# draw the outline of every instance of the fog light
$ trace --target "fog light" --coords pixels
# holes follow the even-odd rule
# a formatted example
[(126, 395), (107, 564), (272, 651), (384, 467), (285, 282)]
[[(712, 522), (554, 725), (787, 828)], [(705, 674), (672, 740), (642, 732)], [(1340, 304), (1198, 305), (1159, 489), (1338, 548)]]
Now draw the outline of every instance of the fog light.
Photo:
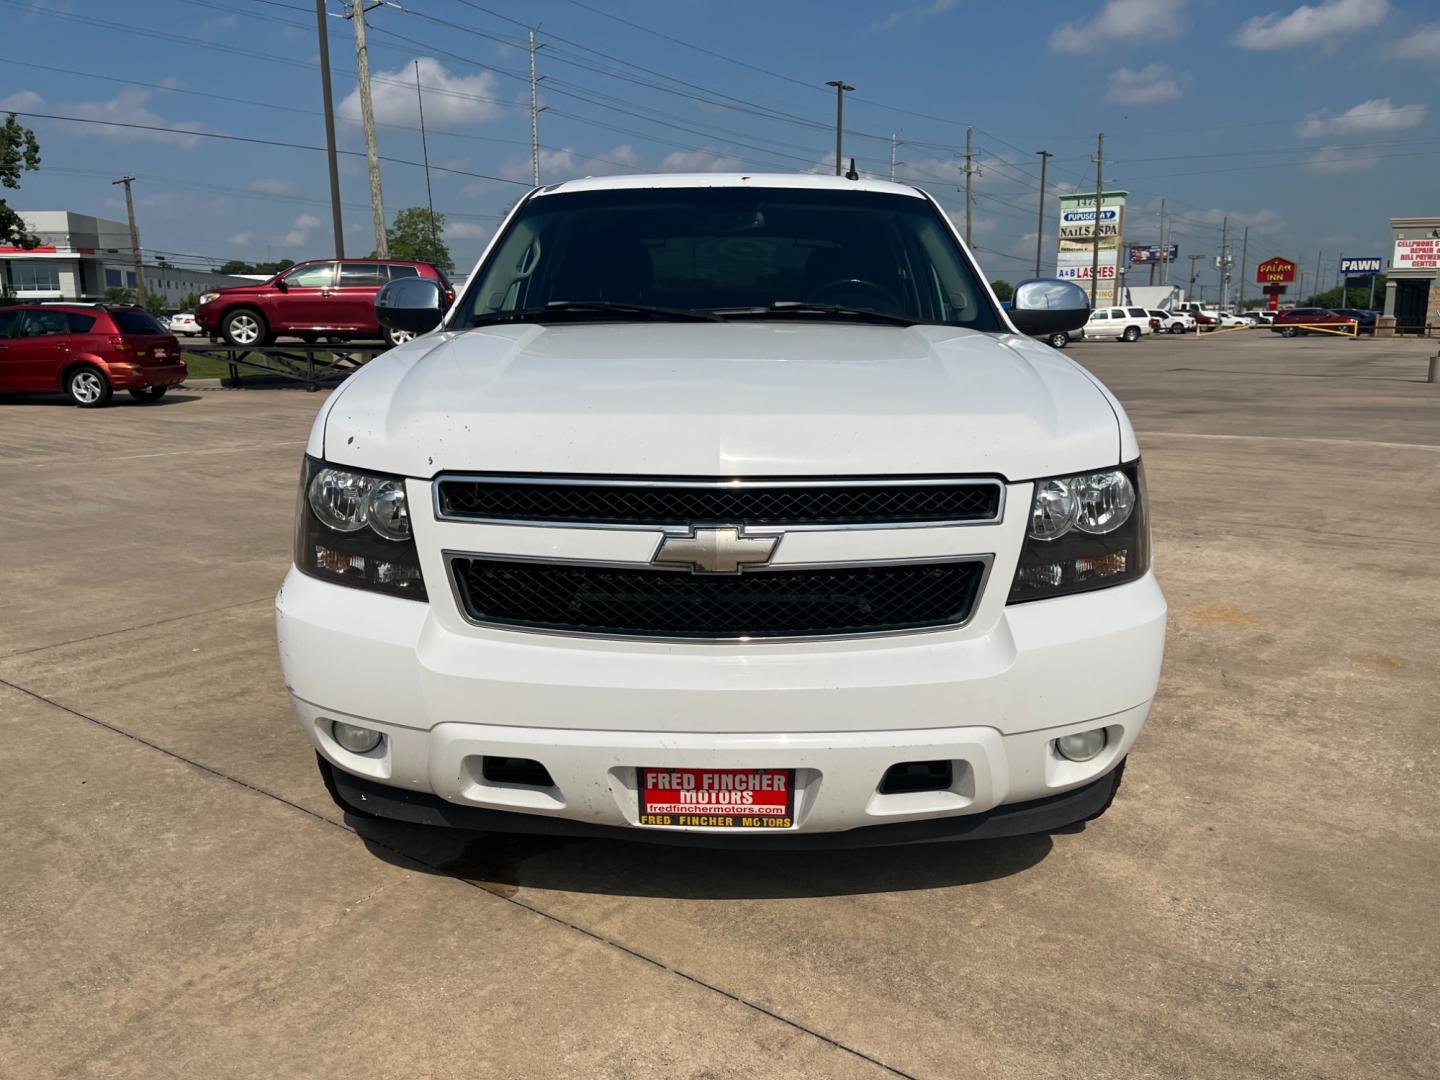
[(347, 750), (361, 754), (371, 751), (379, 745), (383, 737), (380, 732), (342, 722), (336, 721), (332, 723), (332, 733), (337, 743)]
[(1062, 757), (1075, 762), (1083, 762), (1093, 759), (1105, 748), (1107, 741), (1106, 730), (1102, 728), (1063, 736), (1055, 740), (1056, 749)]

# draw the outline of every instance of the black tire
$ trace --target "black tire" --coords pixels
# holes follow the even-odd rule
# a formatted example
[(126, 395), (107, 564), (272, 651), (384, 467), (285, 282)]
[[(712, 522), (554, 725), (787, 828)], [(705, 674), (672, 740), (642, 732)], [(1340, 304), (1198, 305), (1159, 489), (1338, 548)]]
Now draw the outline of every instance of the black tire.
[(162, 399), (168, 390), (169, 386), (154, 386), (144, 388), (128, 390), (129, 395), (137, 401), (146, 404), (152, 404)]
[(299, 335), (300, 340), (306, 344), (313, 344), (317, 343), (319, 339), (319, 335), (315, 334), (301, 334)]
[(398, 331), (387, 327), (382, 330), (382, 336), (385, 342), (388, 346), (393, 348), (412, 340), (417, 335), (409, 331)]
[(1293, 338), (1299, 335), (1299, 330), (1295, 327), (1283, 327), (1280, 331), (1282, 337)]
[(267, 322), (261, 313), (251, 308), (238, 308), (227, 313), (221, 319), (220, 330), (223, 337), (228, 344), (244, 347), (256, 347), (268, 344), (271, 340), (271, 334)]
[(1186, 331), (1184, 325), (1180, 323), (1172, 323), (1166, 331), (1170, 334), (1182, 334)]
[(1047, 339), (1047, 343), (1052, 347), (1056, 349), (1064, 349), (1068, 343), (1069, 338), (1067, 333), (1060, 332), (1051, 334)]
[(1125, 328), (1122, 334), (1122, 339), (1128, 343), (1135, 343), (1141, 336), (1141, 332), (1139, 328), (1134, 326), (1130, 326)]
[(107, 376), (97, 368), (89, 365), (81, 365), (66, 373), (64, 385), (66, 393), (77, 406), (83, 408), (101, 408), (109, 404), (113, 395), (113, 388)]

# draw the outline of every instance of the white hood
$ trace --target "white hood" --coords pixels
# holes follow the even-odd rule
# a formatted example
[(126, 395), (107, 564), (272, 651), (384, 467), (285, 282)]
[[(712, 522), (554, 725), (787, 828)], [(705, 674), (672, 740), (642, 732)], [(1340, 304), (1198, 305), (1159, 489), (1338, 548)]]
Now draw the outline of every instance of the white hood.
[(1114, 465), (1133, 436), (1107, 394), (1079, 367), (1032, 339), (936, 326), (903, 327), (738, 321), (729, 323), (511, 324), (425, 336), (368, 364), (337, 392), (317, 423), (309, 449), (335, 463), (416, 477), (451, 471), (722, 477), (929, 474), (995, 474), (1014, 481)]

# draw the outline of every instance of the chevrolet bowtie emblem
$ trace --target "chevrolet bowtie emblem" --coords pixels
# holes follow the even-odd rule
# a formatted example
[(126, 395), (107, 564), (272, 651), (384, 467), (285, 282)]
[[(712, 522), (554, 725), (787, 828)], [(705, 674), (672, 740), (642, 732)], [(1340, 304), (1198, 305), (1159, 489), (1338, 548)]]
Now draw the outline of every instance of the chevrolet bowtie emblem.
[(737, 526), (696, 527), (687, 535), (667, 535), (651, 561), (658, 564), (687, 566), (693, 573), (738, 574), (747, 566), (758, 566), (768, 563), (779, 540), (778, 536), (745, 536)]

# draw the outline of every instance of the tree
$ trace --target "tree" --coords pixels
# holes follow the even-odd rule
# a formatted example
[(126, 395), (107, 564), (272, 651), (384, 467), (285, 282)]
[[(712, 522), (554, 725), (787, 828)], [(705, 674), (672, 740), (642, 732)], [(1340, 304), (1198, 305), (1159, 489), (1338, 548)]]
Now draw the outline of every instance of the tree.
[[(398, 212), (392, 225), (386, 230), (390, 258), (432, 263), (447, 274), (454, 269), (453, 259), (443, 239), (445, 215), (422, 207), (411, 207)], [(370, 257), (378, 257), (373, 251)]]
[(181, 311), (193, 309), (199, 305), (199, 297), (195, 292), (191, 291), (186, 294), (181, 300), (179, 306)]
[(133, 305), (135, 297), (134, 290), (120, 287), (109, 287), (105, 290), (104, 297), (105, 303), (118, 306), (124, 306)]
[(1003, 303), (1011, 300), (1013, 295), (1013, 287), (1009, 282), (1002, 279), (998, 279), (990, 283), (998, 299)]
[[(38, 170), (40, 163), (39, 144), (33, 132), (19, 123), (13, 111), (0, 131), (0, 184), (9, 189), (18, 190), (23, 172)], [(40, 240), (28, 231), (22, 218), (4, 200), (0, 198), (0, 244), (28, 249), (38, 246)]]
[(142, 305), (149, 314), (157, 316), (162, 314), (168, 305), (164, 293), (160, 291), (146, 288)]
[(231, 276), (249, 274), (276, 274), (294, 265), (294, 261), (289, 259), (283, 259), (276, 261), (252, 264), (241, 260), (231, 260), (212, 270), (212, 272)]

